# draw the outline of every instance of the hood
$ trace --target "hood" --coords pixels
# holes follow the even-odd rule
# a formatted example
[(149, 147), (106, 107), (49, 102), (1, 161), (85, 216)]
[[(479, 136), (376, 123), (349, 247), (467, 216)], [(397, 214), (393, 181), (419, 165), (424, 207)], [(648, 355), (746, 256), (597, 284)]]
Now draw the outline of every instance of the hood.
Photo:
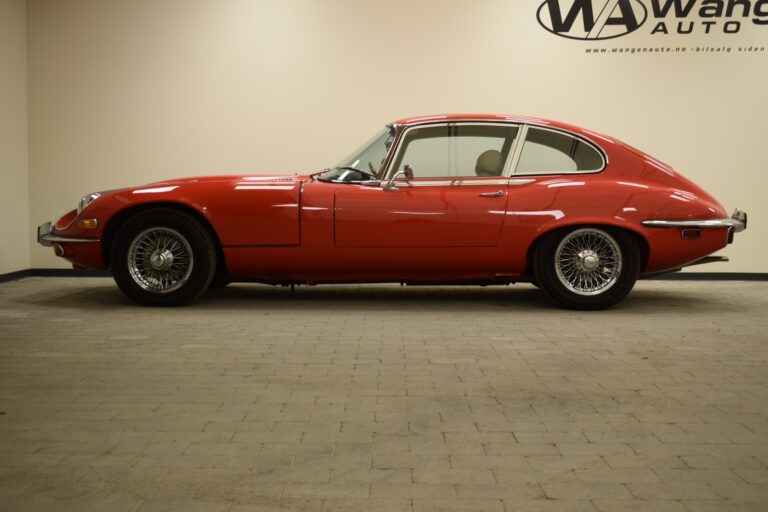
[(231, 182), (238, 182), (242, 181), (249, 182), (291, 182), (300, 181), (305, 179), (309, 176), (296, 174), (288, 175), (248, 175), (238, 174), (236, 175), (223, 175), (203, 176), (180, 178), (155, 182), (145, 185), (155, 187), (181, 185), (185, 184), (198, 183)]

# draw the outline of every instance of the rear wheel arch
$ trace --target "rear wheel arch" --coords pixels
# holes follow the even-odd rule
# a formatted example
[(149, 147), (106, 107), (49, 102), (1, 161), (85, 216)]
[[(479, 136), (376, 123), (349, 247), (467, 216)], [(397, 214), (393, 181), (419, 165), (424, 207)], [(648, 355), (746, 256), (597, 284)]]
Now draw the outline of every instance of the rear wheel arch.
[(221, 243), (217, 233), (207, 218), (195, 208), (181, 203), (169, 202), (153, 202), (132, 206), (121, 210), (109, 219), (104, 229), (101, 243), (103, 268), (110, 268), (111, 252), (116, 234), (127, 221), (136, 215), (145, 211), (156, 209), (165, 210), (175, 210), (191, 216), (205, 227), (214, 242), (217, 254), (217, 275), (223, 276), (227, 274), (226, 264)]
[(539, 287), (549, 299), (561, 307), (580, 310), (599, 310), (615, 305), (630, 293), (641, 271), (642, 262), (639, 245), (635, 237), (627, 230), (611, 226), (586, 224), (569, 226), (565, 229), (548, 231), (536, 246), (533, 267), (533, 274)]
[(649, 258), (649, 246), (648, 242), (644, 236), (636, 231), (620, 226), (610, 224), (590, 223), (576, 223), (565, 226), (557, 226), (539, 233), (538, 235), (529, 246), (526, 252), (525, 265), (525, 276), (530, 279), (535, 279), (534, 267), (536, 250), (538, 246), (544, 238), (553, 233), (558, 232), (563, 232), (585, 227), (592, 227), (623, 232), (632, 236), (637, 244), (640, 254), (641, 261), (640, 270), (641, 274), (644, 272)]

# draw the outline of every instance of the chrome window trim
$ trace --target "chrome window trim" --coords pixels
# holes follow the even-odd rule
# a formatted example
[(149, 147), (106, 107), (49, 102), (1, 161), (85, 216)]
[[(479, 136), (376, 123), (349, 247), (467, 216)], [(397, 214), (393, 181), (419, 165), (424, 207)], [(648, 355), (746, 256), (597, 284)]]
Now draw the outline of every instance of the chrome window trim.
[(508, 182), (509, 187), (510, 186), (520, 186), (536, 182), (537, 180), (534, 178), (527, 178), (529, 179), (521, 178), (511, 178)]
[[(518, 126), (520, 131), (510, 152), (512, 158), (503, 176), (522, 176), (541, 177), (545, 176), (595, 174), (602, 172), (606, 169), (610, 162), (608, 154), (599, 143), (584, 135), (568, 129), (555, 127), (545, 123), (522, 119), (500, 120), (477, 120), (467, 119), (465, 120), (429, 120), (412, 124), (392, 124), (396, 132), (396, 138), (393, 149), (389, 152), (388, 159), (383, 167), (386, 171), (380, 179), (384, 179), (392, 173), (390, 167), (399, 153), (405, 135), (411, 128), (439, 125), (457, 125), (461, 124), (480, 125), (497, 125)], [(581, 140), (596, 150), (604, 162), (600, 169), (592, 171), (562, 171), (545, 174), (541, 173), (516, 173), (529, 126), (563, 134)]]
[[(603, 158), (605, 167), (609, 164), (609, 159), (607, 154), (603, 148), (599, 144), (588, 137), (571, 130), (563, 128), (557, 128), (550, 125), (538, 122), (531, 121), (526, 123), (527, 126), (535, 127), (563, 133), (573, 137), (581, 139), (597, 149)], [(584, 130), (590, 133), (589, 130)], [(600, 135), (596, 134), (594, 135), (598, 136)]]
[(390, 173), (390, 167), (394, 160), (403, 138), (403, 134), (406, 132), (408, 127), (404, 125), (393, 124), (389, 124), (388, 127), (392, 127), (394, 131), (394, 140), (387, 153), (387, 155), (376, 177), (379, 180), (383, 183), (387, 181)]
[[(521, 145), (520, 151), (520, 155), (515, 163), (513, 176), (539, 176), (596, 174), (604, 171), (608, 164), (608, 157), (605, 151), (599, 145), (587, 138), (581, 135), (568, 130), (561, 129), (535, 123), (527, 123), (525, 133), (526, 138)], [(542, 130), (561, 134), (581, 141), (594, 149), (598, 154), (602, 161), (602, 166), (596, 170), (557, 171), (542, 173), (530, 173), (517, 172), (517, 166), (522, 155), (523, 147), (527, 141), (528, 131), (529, 126)]]
[(383, 162), (382, 163), (378, 173), (374, 177), (383, 181), (388, 173), (389, 166), (392, 160), (402, 135), (402, 126), (391, 123), (385, 126), (392, 131), (393, 137), (392, 143), (388, 149)]
[[(390, 152), (390, 157), (386, 163), (386, 170), (380, 179), (386, 181), (393, 171), (391, 167), (400, 155), (406, 136), (411, 129), (427, 127), (428, 126), (453, 126), (457, 125), (470, 126), (491, 126), (514, 127), (519, 129), (509, 153), (509, 161), (502, 172), (501, 177), (509, 178), (512, 167), (513, 159), (521, 145), (520, 141), (524, 133), (525, 124), (517, 122), (503, 121), (473, 121), (437, 121), (421, 123), (406, 126), (402, 125), (394, 125), (396, 129), (403, 128), (397, 135), (394, 150)], [(408, 183), (412, 183), (417, 180), (442, 179), (449, 181), (472, 179), (481, 179), (484, 177), (472, 176), (463, 176), (451, 177), (447, 176), (445, 177), (423, 178), (416, 178)], [(405, 180), (396, 180), (397, 184), (405, 183)]]
[[(410, 180), (399, 179), (395, 181), (398, 187), (454, 187), (487, 186), (498, 186), (500, 187), (525, 185), (537, 181), (533, 178), (527, 179), (517, 179), (513, 178), (493, 179), (478, 177), (471, 178), (443, 179), (438, 178), (434, 179), (426, 178)], [(382, 182), (382, 186), (386, 183), (387, 182)]]
[(524, 146), (527, 136), (529, 127), (527, 124), (522, 126), (518, 138), (515, 143), (515, 147), (510, 162), (509, 167), (505, 171), (505, 175), (510, 177), (515, 174)]

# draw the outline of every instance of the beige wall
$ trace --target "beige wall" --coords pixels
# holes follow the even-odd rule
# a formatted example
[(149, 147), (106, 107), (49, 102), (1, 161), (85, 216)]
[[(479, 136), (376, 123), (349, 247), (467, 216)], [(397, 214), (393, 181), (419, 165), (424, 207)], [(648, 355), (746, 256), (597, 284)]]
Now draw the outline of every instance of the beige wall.
[(24, 0), (0, 0), (0, 275), (30, 268), (29, 241), (29, 202), (27, 128), (27, 58), (26, 35), (26, 9)]
[[(559, 38), (540, 28), (534, 16), (541, 0), (390, 0), (384, 3), (355, 0), (30, 0), (29, 11), (32, 225), (66, 212), (85, 193), (171, 177), (232, 171), (283, 172), (313, 170), (332, 164), (388, 121), (402, 116), (461, 111), (523, 114), (555, 118), (614, 135), (671, 164), (715, 194), (730, 210), (737, 205), (751, 213), (751, 228), (724, 252), (733, 262), (703, 267), (699, 270), (768, 272), (767, 202), (763, 199), (768, 183), (764, 157), (768, 54), (675, 54), (593, 55), (584, 53), (584, 47), (642, 46), (759, 43), (768, 47), (768, 28), (746, 23), (739, 36), (670, 36), (666, 41), (640, 32), (606, 43), (587, 43)], [(33, 267), (62, 266), (49, 251), (33, 246)]]

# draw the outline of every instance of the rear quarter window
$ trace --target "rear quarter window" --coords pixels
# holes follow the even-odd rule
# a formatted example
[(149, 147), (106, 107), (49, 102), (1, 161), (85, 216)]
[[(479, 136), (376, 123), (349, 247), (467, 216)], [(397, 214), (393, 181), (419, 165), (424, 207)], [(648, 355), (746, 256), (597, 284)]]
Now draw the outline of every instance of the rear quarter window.
[(590, 144), (580, 139), (564, 133), (545, 129), (530, 127), (528, 132), (517, 168), (516, 174), (550, 174), (584, 172), (595, 172), (601, 170), (605, 164), (601, 153)]

